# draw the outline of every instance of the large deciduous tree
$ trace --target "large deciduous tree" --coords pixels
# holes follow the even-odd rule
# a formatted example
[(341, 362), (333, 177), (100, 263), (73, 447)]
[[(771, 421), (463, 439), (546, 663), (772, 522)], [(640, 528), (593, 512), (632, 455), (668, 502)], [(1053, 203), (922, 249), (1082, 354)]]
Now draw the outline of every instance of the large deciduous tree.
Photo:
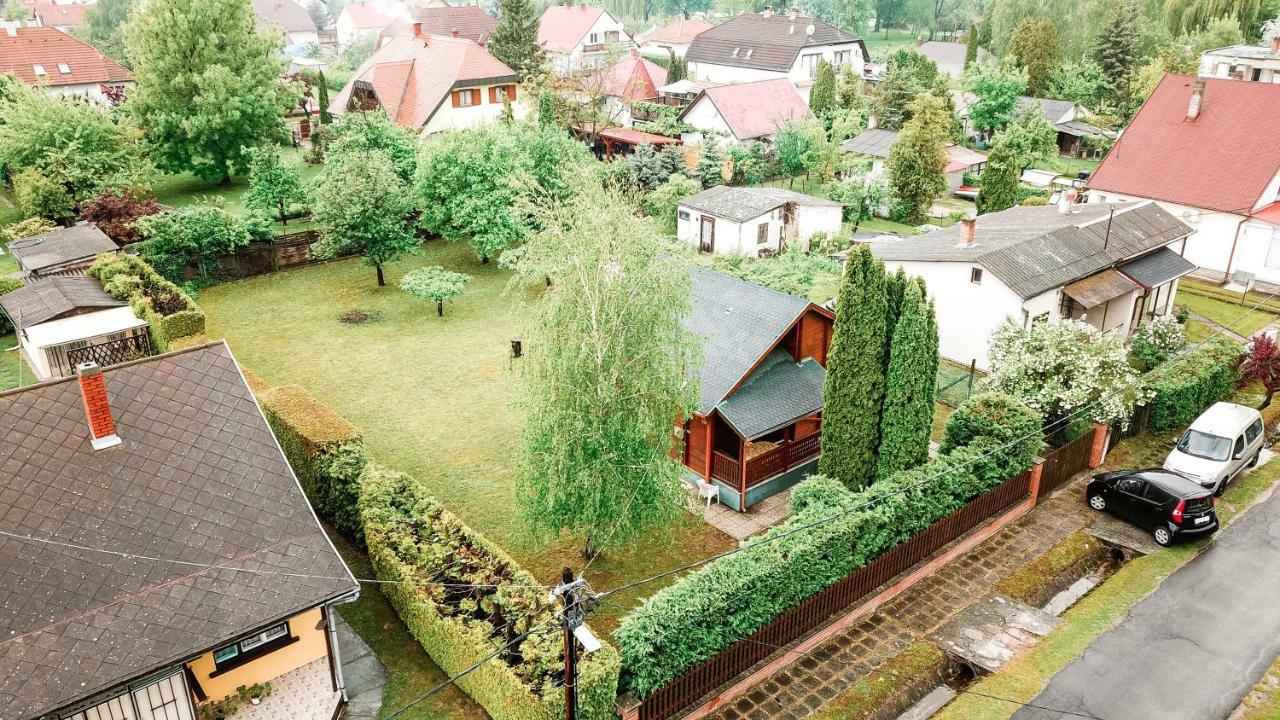
[(522, 515), (533, 529), (553, 535), (565, 529), (585, 538), (588, 557), (608, 544), (626, 542), (679, 516), (688, 500), (682, 485), (683, 468), (670, 457), (675, 441), (671, 431), (673, 420), (689, 417), (696, 405), (700, 342), (683, 324), (692, 309), (690, 276), (684, 264), (666, 252), (666, 246), (649, 222), (636, 216), (625, 197), (586, 177), (575, 183), (575, 194), (556, 202), (527, 204), (541, 229), (530, 237), (517, 268), (517, 278), (528, 284), (552, 283), (530, 307), (523, 333), (526, 349), (522, 375), (522, 405), (526, 413), (520, 456), (516, 495)]
[(249, 208), (273, 214), (285, 226), (292, 208), (306, 202), (306, 196), (297, 168), (282, 163), (278, 149), (272, 145), (250, 149), (249, 188), (244, 197), (244, 205)]
[(499, 19), (494, 31), (490, 34), (487, 47), (489, 52), (525, 79), (542, 65), (545, 54), (537, 39), (540, 16), (538, 7), (530, 0), (498, 0)]
[(413, 134), (390, 121), (385, 112), (379, 111), (345, 113), (342, 123), (333, 126), (333, 135), (326, 149), (326, 156), (332, 158), (348, 153), (363, 155), (375, 150), (384, 154), (389, 160), (400, 181), (407, 186), (412, 184), (416, 168), (419, 142)]
[(922, 282), (907, 279), (891, 337), (882, 414), (880, 422), (880, 442), (877, 453), (876, 478), (884, 478), (898, 471), (920, 465), (927, 460), (933, 419), (938, 357), (938, 337), (934, 307), (927, 297)]
[(1061, 48), (1057, 29), (1051, 21), (1043, 19), (1036, 20), (1028, 18), (1019, 25), (1009, 43), (1008, 56), (1020, 67), (1026, 69), (1028, 93), (1036, 97), (1043, 97), (1048, 89), (1053, 72), (1058, 66)]
[(287, 65), (282, 56), (283, 36), (278, 30), (256, 29), (257, 20), (248, 0), (149, 0), (134, 13), (125, 30), (126, 46), (138, 81), (125, 103), (140, 125), (146, 128), (145, 141), (151, 158), (159, 168), (172, 172), (189, 171), (204, 179), (224, 182), (247, 169), (246, 148), (270, 142), (283, 143), (289, 139), (283, 115), (299, 101), (301, 88), (280, 78)]
[(891, 147), (886, 164), (895, 216), (905, 222), (916, 224), (922, 222), (933, 201), (946, 189), (945, 167), (946, 163), (945, 146), (949, 138), (951, 119), (942, 101), (931, 95), (923, 95), (911, 104), (912, 118), (905, 126)]
[(837, 299), (835, 327), (829, 352), (824, 392), (823, 431), (821, 441), (820, 471), (854, 488), (865, 485), (874, 480), (885, 379), (884, 364), (886, 337), (886, 282), (883, 264), (875, 259), (866, 245), (856, 245), (850, 251), (845, 274)]
[(136, 4), (136, 0), (100, 0), (98, 2), (87, 6), (84, 17), (84, 25), (76, 31), (86, 41), (101, 53), (121, 63), (128, 63), (123, 34), (123, 29)]
[(365, 264), (375, 269), (379, 286), (385, 286), (384, 265), (403, 254), (415, 252), (419, 244), (412, 227), (410, 191), (397, 174), (390, 158), (382, 150), (373, 149), (363, 153), (346, 153), (329, 159), (316, 181), (312, 195), (313, 217), (323, 229), (323, 238), (313, 247), (321, 256), (334, 257), (349, 254), (361, 254)]
[(141, 218), (134, 223), (138, 231), (145, 240), (140, 246), (142, 256), (159, 273), (173, 282), (183, 282), (182, 269), (194, 261), (206, 278), (217, 272), (217, 258), (251, 242), (269, 239), (270, 233), (263, 218), (252, 216), (243, 218), (228, 212), (218, 202), (209, 202), (167, 211)]
[(1001, 129), (1013, 119), (1018, 103), (1018, 97), (1027, 91), (1027, 78), (1024, 70), (993, 64), (979, 64), (970, 67), (964, 78), (964, 88), (975, 96), (968, 108), (969, 119), (975, 130), (990, 132)]
[(901, 48), (890, 55), (887, 61), (884, 79), (877, 87), (873, 98), (871, 112), (875, 115), (878, 127), (894, 130), (900, 129), (911, 116), (910, 104), (920, 95), (933, 89), (938, 85), (937, 64), (913, 49)]

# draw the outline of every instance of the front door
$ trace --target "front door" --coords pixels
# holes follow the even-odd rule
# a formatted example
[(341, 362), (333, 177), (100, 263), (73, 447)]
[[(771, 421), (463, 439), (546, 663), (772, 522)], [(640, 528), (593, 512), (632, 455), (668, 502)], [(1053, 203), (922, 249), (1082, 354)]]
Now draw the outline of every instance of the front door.
[(715, 230), (714, 223), (714, 218), (703, 215), (701, 218), (700, 227), (700, 239), (699, 248), (700, 252), (705, 252), (709, 253), (714, 251), (714, 234)]

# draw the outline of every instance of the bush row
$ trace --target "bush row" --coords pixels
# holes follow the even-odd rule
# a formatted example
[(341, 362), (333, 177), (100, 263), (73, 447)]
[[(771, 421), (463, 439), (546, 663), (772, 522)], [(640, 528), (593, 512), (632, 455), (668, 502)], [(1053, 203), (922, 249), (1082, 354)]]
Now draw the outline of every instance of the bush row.
[[(643, 699), (683, 672), (745, 638), (787, 610), (832, 585), (891, 548), (906, 541), (992, 487), (1026, 469), (1043, 444), (1038, 431), (1015, 442), (971, 434), (976, 421), (950, 434), (956, 443), (952, 450), (918, 467), (898, 472), (855, 493), (833, 479), (815, 475), (794, 488), (791, 520), (746, 543), (749, 550), (717, 560), (655, 594), (624, 619), (616, 635), (622, 658), (620, 689)], [(788, 535), (795, 528), (844, 512), (836, 519)], [(1005, 404), (989, 402), (988, 409)]]
[(364, 539), (357, 505), (360, 492), (360, 477), (367, 464), (367, 457), (361, 432), (345, 419), (319, 402), (302, 388), (295, 385), (282, 385), (259, 393), (258, 398), (269, 423), (313, 506), (340, 531), (358, 540)]
[[(380, 586), (413, 635), (447, 675), (460, 673), (506, 645), (510, 647), (456, 682), (496, 720), (551, 720), (563, 714), (563, 646), (558, 619), (558, 605), (547, 598), (547, 589), (498, 547), (457, 519), (423, 491), (414, 478), (368, 465), (363, 473), (359, 507), (369, 554), (378, 580), (391, 581)], [(607, 645), (579, 663), (579, 716), (589, 720), (614, 719), (619, 661), (616, 650)]]
[(1147, 377), (1147, 388), (1152, 391), (1150, 429), (1167, 430), (1189, 424), (1204, 410), (1214, 403), (1224, 399), (1232, 392), (1239, 377), (1237, 364), (1243, 350), (1237, 343), (1220, 337), (1156, 367)]
[(105, 290), (116, 299), (128, 301), (136, 316), (148, 322), (152, 342), (158, 352), (167, 352), (172, 342), (184, 337), (203, 334), (205, 329), (205, 316), (189, 295), (161, 276), (141, 258), (121, 253), (102, 254), (89, 269), (87, 273), (101, 282)]

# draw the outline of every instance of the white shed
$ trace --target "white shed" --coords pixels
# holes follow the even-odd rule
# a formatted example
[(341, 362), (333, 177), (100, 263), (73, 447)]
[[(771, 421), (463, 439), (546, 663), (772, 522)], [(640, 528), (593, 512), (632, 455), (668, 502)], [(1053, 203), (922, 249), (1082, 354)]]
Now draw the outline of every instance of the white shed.
[(795, 244), (807, 248), (809, 240), (818, 232), (836, 236), (841, 232), (843, 205), (834, 201), (783, 189), (717, 186), (703, 191), (680, 202), (677, 209), (677, 239), (697, 246), (699, 251), (724, 255), (739, 255), (753, 257), (778, 253)]

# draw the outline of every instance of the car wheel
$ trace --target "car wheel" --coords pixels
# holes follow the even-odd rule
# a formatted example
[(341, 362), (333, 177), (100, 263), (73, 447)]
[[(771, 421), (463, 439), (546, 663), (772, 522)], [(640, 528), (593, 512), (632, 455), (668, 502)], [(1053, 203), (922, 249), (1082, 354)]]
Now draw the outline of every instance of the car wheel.
[(1257, 466), (1260, 458), (1260, 449), (1251, 459), (1247, 465), (1251, 468)]
[(1101, 512), (1106, 510), (1106, 499), (1100, 494), (1094, 494), (1089, 496), (1088, 503), (1093, 510)]
[(1158, 526), (1153, 531), (1153, 538), (1157, 544), (1163, 547), (1171, 544), (1173, 540), (1173, 536), (1166, 526)]
[(1228, 478), (1223, 478), (1218, 484), (1213, 493), (1214, 497), (1221, 497), (1225, 493), (1228, 480)]

